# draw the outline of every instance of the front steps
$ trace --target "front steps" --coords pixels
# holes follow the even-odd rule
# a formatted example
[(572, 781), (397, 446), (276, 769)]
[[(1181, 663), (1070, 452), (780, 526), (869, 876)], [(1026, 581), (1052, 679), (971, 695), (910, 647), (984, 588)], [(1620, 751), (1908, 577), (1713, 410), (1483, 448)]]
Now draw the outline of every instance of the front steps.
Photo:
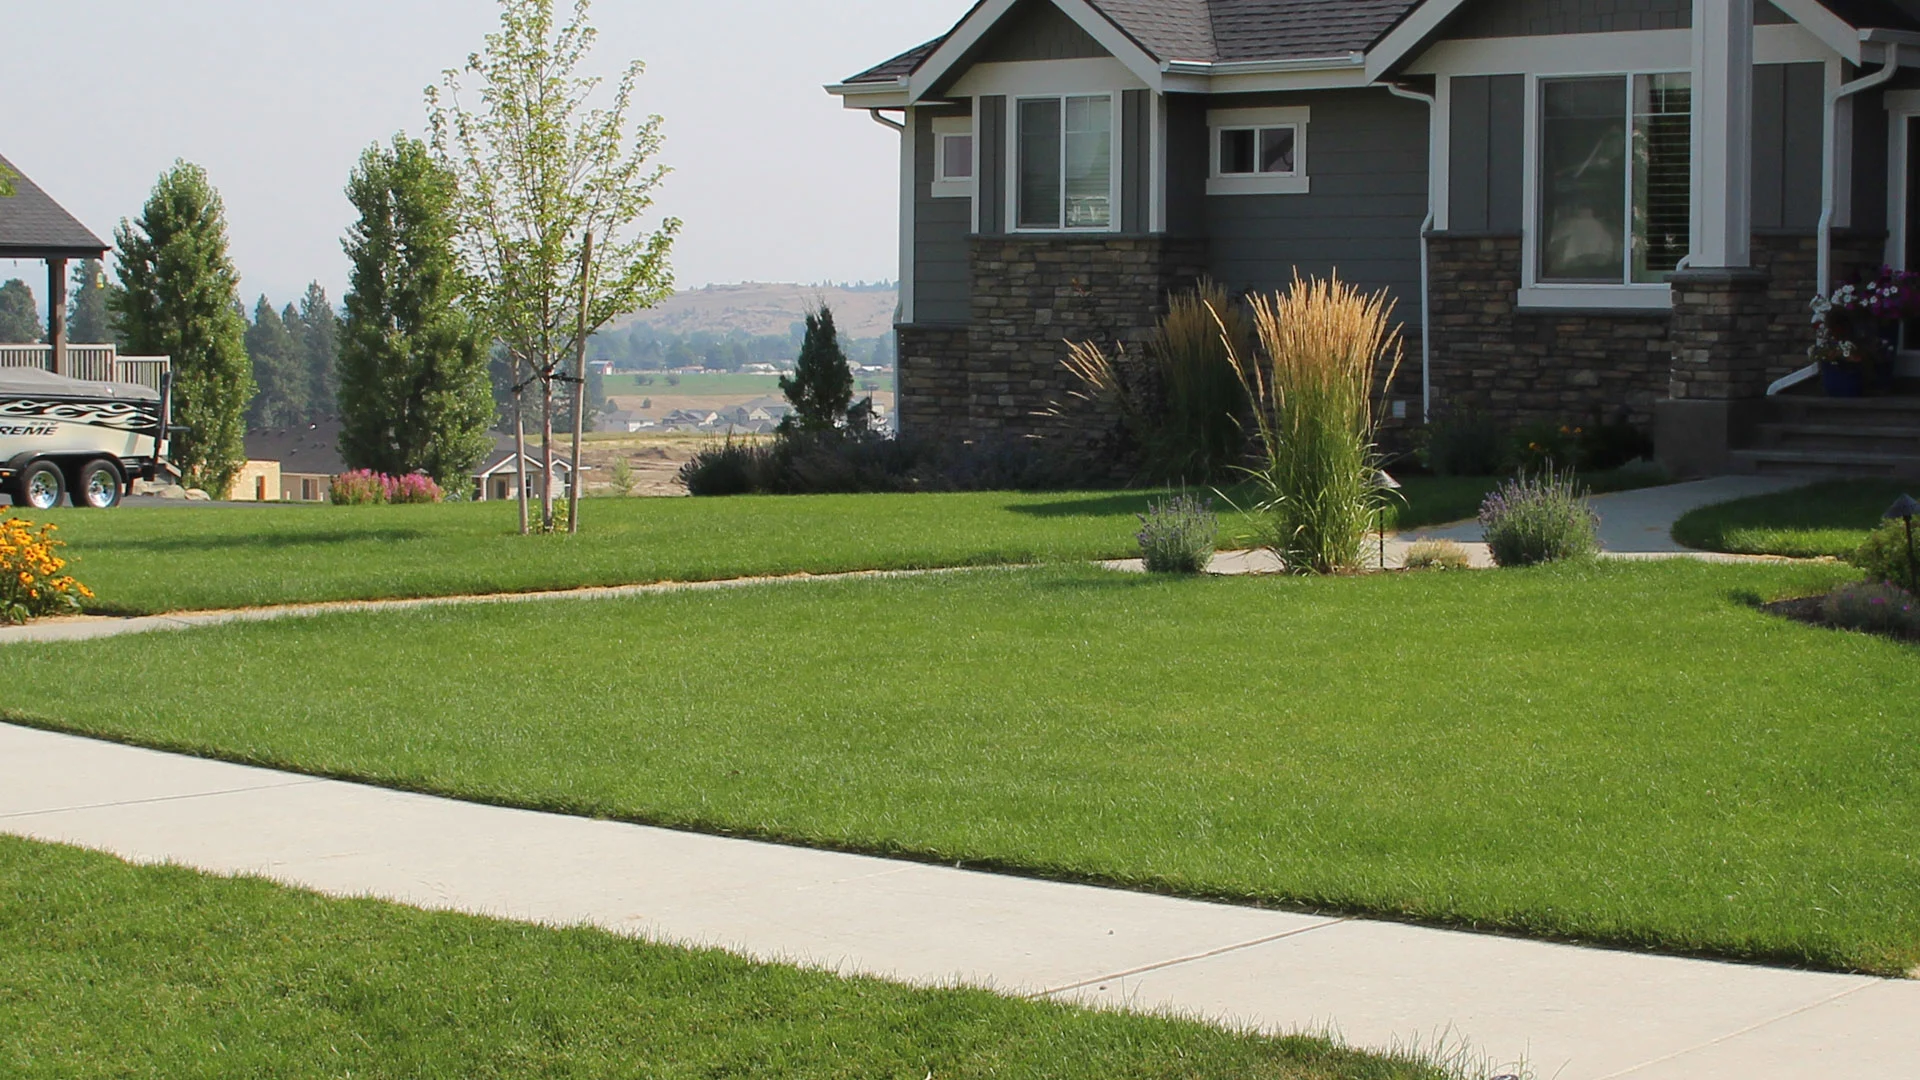
[(1731, 470), (1739, 474), (1920, 479), (1920, 397), (1897, 396), (1853, 399), (1782, 395), (1768, 399), (1762, 418), (1745, 444), (1731, 453)]

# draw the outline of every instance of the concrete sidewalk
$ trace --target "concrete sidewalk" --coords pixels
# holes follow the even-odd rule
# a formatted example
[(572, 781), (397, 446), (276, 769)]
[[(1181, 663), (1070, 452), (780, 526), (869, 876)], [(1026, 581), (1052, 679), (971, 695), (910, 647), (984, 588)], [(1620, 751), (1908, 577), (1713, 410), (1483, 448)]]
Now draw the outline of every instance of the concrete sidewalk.
[[(1671, 535), (1673, 527), (1686, 513), (1708, 506), (1790, 490), (1813, 482), (1807, 478), (1787, 477), (1728, 476), (1594, 496), (1588, 500), (1600, 519), (1599, 538), (1604, 556), (1618, 558), (1686, 557), (1740, 559), (1694, 551), (1676, 542)], [(1400, 539), (1445, 539), (1464, 544), (1484, 544), (1484, 534), (1478, 522), (1470, 521), (1432, 529), (1413, 530)]]
[(1920, 983), (1761, 968), (1573, 947), (1359, 920), (1267, 911), (475, 805), (193, 759), (0, 724), (0, 832), (105, 850), (139, 862), (169, 861), (220, 873), (256, 874), (325, 892), (555, 924), (590, 923), (616, 932), (924, 983), (964, 981), (1012, 992), (1138, 1010), (1170, 1009), (1270, 1031), (1334, 1030), (1361, 1047), (1464, 1040), (1495, 1063), (1524, 1060), (1541, 1080), (1908, 1079), (1920, 1072)]

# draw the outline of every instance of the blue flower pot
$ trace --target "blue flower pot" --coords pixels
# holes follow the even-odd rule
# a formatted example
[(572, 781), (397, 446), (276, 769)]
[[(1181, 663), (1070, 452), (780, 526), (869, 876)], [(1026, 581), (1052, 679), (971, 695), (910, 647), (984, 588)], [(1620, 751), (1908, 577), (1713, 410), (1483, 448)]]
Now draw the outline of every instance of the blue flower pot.
[(1821, 363), (1821, 381), (1826, 395), (1832, 398), (1859, 398), (1865, 396), (1866, 384), (1866, 370), (1864, 365)]

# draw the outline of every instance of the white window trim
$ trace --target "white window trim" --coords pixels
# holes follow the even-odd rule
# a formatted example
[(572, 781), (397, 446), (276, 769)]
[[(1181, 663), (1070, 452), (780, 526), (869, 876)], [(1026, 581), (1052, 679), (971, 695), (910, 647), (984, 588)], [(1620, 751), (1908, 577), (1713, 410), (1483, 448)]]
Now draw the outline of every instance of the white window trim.
[(931, 198), (971, 198), (975, 191), (975, 177), (978, 172), (978, 149), (975, 145), (972, 151), (974, 176), (956, 178), (945, 176), (945, 142), (950, 137), (962, 137), (973, 138), (975, 127), (971, 117), (937, 117), (932, 120), (934, 177), (931, 183)]
[[(1631, 101), (1633, 81), (1637, 76), (1690, 73), (1690, 65), (1527, 74), (1524, 120), (1523, 183), (1523, 274), (1516, 302), (1519, 309), (1551, 308), (1671, 310), (1673, 289), (1669, 283), (1570, 283), (1544, 282), (1539, 279), (1539, 243), (1541, 237), (1539, 175), (1541, 144), (1541, 111), (1540, 88), (1541, 82), (1572, 78), (1621, 77), (1628, 81), (1627, 101)], [(1630, 198), (1632, 179), (1630, 169), (1623, 198)], [(1622, 277), (1627, 273), (1623, 260)]]
[[(1311, 189), (1308, 155), (1310, 106), (1208, 110), (1207, 117), (1209, 148), (1209, 175), (1206, 191), (1209, 196), (1292, 194), (1309, 194)], [(1271, 129), (1291, 126), (1295, 131), (1295, 150), (1294, 171), (1286, 174), (1223, 174), (1221, 166), (1221, 134), (1226, 131)]]
[[(1124, 215), (1121, 205), (1123, 122), (1123, 91), (1118, 89), (1102, 90), (1009, 94), (1007, 105), (1005, 169), (1006, 178), (1005, 219), (1009, 234), (1068, 235), (1098, 235), (1120, 232)], [(1106, 228), (1074, 228), (1065, 226), (1064, 166), (1062, 172), (1061, 212), (1063, 223), (1056, 227), (1026, 227), (1019, 224), (1019, 174), (1020, 104), (1029, 101), (1055, 100), (1061, 103), (1061, 150), (1064, 165), (1065, 141), (1065, 102), (1066, 98), (1107, 96), (1110, 109), (1109, 220)]]

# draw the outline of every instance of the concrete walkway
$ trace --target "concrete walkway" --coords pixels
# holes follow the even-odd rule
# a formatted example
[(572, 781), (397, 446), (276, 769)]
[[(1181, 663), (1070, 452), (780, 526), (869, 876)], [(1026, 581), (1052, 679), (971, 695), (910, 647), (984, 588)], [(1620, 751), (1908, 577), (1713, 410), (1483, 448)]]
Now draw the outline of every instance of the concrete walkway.
[[(1595, 496), (1588, 500), (1600, 518), (1599, 537), (1604, 556), (1618, 558), (1694, 557), (1712, 559), (1739, 559), (1687, 549), (1672, 538), (1672, 527), (1692, 510), (1755, 496), (1777, 493), (1808, 485), (1807, 478), (1782, 477), (1729, 476)], [(1465, 544), (1484, 544), (1484, 532), (1475, 520), (1437, 528), (1414, 530), (1401, 539), (1409, 541), (1420, 538), (1443, 539)]]
[(1464, 1042), (1495, 1064), (1523, 1060), (1541, 1080), (1836, 1080), (1908, 1080), (1920, 1073), (1920, 983), (1723, 964), (1220, 905), (475, 805), (164, 754), (0, 724), (0, 832), (105, 850), (142, 863), (172, 862), (219, 873), (255, 874), (340, 896), (360, 896), (551, 924), (592, 924), (617, 932), (922, 983), (963, 981), (1009, 992), (1141, 1011), (1168, 1009), (1275, 1032), (1333, 1030), (1363, 1048)]

